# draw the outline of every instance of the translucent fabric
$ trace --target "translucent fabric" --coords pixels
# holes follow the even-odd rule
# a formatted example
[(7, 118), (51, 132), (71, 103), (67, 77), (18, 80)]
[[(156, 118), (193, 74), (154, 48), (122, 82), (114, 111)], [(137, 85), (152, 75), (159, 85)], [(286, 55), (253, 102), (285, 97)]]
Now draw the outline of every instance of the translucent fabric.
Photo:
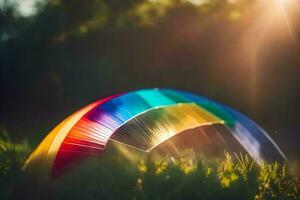
[[(89, 156), (101, 156), (104, 152), (107, 143), (111, 140), (139, 150), (148, 153), (179, 133), (184, 134), (186, 130), (190, 130), (205, 126), (223, 126), (228, 137), (229, 132), (231, 136), (231, 140), (234, 140), (245, 152), (254, 157), (257, 162), (273, 160), (284, 160), (285, 156), (266, 132), (251, 120), (237, 111), (218, 103), (187, 92), (165, 89), (146, 89), (112, 96), (91, 104), (68, 117), (67, 119), (60, 124), (46, 137), (32, 154), (25, 164), (24, 168), (34, 168), (34, 166), (43, 166), (42, 169), (49, 177), (57, 177), (73, 164)], [(200, 146), (204, 144), (198, 136)], [(207, 133), (207, 135), (213, 138), (213, 134)], [(215, 145), (219, 142), (216, 138)], [(219, 131), (221, 136), (223, 131)]]

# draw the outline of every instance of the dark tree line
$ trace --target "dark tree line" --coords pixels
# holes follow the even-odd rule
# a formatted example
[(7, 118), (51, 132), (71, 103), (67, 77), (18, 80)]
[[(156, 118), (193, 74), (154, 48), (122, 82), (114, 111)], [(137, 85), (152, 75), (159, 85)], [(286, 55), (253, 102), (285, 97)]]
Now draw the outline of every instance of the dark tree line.
[[(57, 123), (76, 109), (98, 99), (115, 93), (150, 87), (167, 87), (188, 90), (230, 105), (253, 118), (271, 133), (280, 132), (278, 139), (288, 136), (293, 137), (299, 128), (299, 85), (300, 47), (297, 40), (292, 44), (281, 38), (266, 41), (258, 51), (256, 59), (256, 73), (255, 78), (247, 56), (245, 57), (240, 44), (244, 34), (255, 22), (258, 13), (262, 12), (254, 0), (240, 0), (235, 3), (213, 0), (199, 6), (183, 1), (156, 1), (131, 0), (127, 1), (109, 0), (76, 1), (58, 0), (51, 0), (39, 7), (35, 16), (23, 17), (17, 14), (13, 6), (2, 6), (0, 17), (0, 89), (1, 93), (0, 108), (0, 126), (18, 138), (30, 137), (38, 141)], [(256, 90), (254, 99), (251, 91), (254, 86)], [(253, 78), (256, 82), (253, 87)]]

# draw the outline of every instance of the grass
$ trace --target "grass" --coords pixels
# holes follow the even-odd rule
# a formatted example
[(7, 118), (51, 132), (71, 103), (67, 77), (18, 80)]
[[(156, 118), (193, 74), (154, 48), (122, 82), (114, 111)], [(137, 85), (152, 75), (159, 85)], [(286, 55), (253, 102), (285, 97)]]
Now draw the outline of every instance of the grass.
[(211, 200), (228, 199), (232, 200), (236, 199), (253, 200), (299, 200), (300, 198), (297, 186), (297, 178), (291, 175), (287, 164), (277, 163), (263, 163), (260, 165), (255, 164), (252, 158), (246, 155), (225, 153), (224, 158), (219, 161), (199, 160), (188, 157), (182, 157), (175, 159), (168, 155), (160, 160), (152, 161), (154, 160), (141, 159), (136, 162), (131, 163), (121, 156), (117, 157), (109, 156), (104, 159), (93, 158), (76, 167), (58, 179), (48, 183), (39, 184), (26, 180), (21, 169), (26, 157), (31, 151), (28, 143), (24, 141), (17, 143), (12, 142), (8, 136), (4, 134), (0, 140), (0, 199), (142, 199), (146, 200), (159, 199), (206, 199)]
[(31, 151), (31, 149), (29, 145), (26, 140), (19, 142), (13, 142), (9, 135), (6, 131), (2, 131), (2, 132), (0, 136), (0, 199), (1, 199), (6, 196), (11, 192), (14, 187), (14, 186), (18, 184), (22, 177), (22, 173), (21, 168), (27, 157)]

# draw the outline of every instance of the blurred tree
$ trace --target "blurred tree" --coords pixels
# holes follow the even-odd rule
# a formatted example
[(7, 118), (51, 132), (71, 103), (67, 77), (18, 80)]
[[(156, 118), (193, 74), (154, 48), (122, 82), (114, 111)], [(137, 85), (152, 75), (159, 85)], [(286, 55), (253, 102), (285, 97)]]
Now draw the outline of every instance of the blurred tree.
[[(297, 70), (300, 64), (299, 45), (295, 43), (292, 48), (273, 41), (271, 47), (260, 48), (257, 56), (258, 74), (264, 74), (255, 78), (260, 82), (256, 86), (259, 90), (254, 106), (251, 96), (252, 79), (251, 70), (241, 48), (244, 33), (250, 30), (263, 10), (255, 0), (230, 0), (226, 1), (214, 0), (205, 1), (187, 0), (130, 0), (126, 1), (108, 0), (78, 0), (70, 2), (66, 0), (50, 0), (46, 1), (38, 1), (35, 14), (25, 16), (20, 14), (14, 1), (2, 1), (0, 5), (0, 88), (1, 94), (0, 111), (0, 124), (14, 133), (16, 129), (21, 129), (20, 138), (36, 134), (37, 141), (59, 121), (79, 107), (97, 99), (119, 92), (148, 87), (169, 87), (189, 90), (230, 105), (252, 117), (269, 130), (280, 129), (280, 126), (291, 126), (299, 123), (299, 109), (296, 105), (299, 99)], [(270, 48), (282, 50), (276, 53), (276, 57), (270, 55)]]

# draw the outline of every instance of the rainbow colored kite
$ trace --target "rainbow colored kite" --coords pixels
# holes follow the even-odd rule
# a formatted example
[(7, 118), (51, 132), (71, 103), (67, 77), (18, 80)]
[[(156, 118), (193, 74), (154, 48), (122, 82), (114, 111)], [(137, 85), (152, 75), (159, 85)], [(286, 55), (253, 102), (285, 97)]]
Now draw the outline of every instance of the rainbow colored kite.
[(221, 125), (226, 127), (242, 147), (258, 162), (265, 160), (270, 160), (268, 152), (273, 151), (272, 155), (277, 159), (285, 159), (285, 156), (275, 143), (265, 131), (252, 121), (245, 116), (223, 105), (199, 96), (189, 93), (181, 91), (166, 89), (147, 89), (111, 96), (90, 104), (69, 116), (53, 129), (40, 144), (25, 163), (25, 169), (33, 166), (37, 166), (45, 171), (51, 177), (56, 177), (60, 175), (69, 167), (77, 161), (90, 156), (98, 156), (103, 154), (107, 143), (111, 140), (118, 142), (145, 152), (149, 152), (156, 147), (173, 136), (186, 130), (204, 126)]

